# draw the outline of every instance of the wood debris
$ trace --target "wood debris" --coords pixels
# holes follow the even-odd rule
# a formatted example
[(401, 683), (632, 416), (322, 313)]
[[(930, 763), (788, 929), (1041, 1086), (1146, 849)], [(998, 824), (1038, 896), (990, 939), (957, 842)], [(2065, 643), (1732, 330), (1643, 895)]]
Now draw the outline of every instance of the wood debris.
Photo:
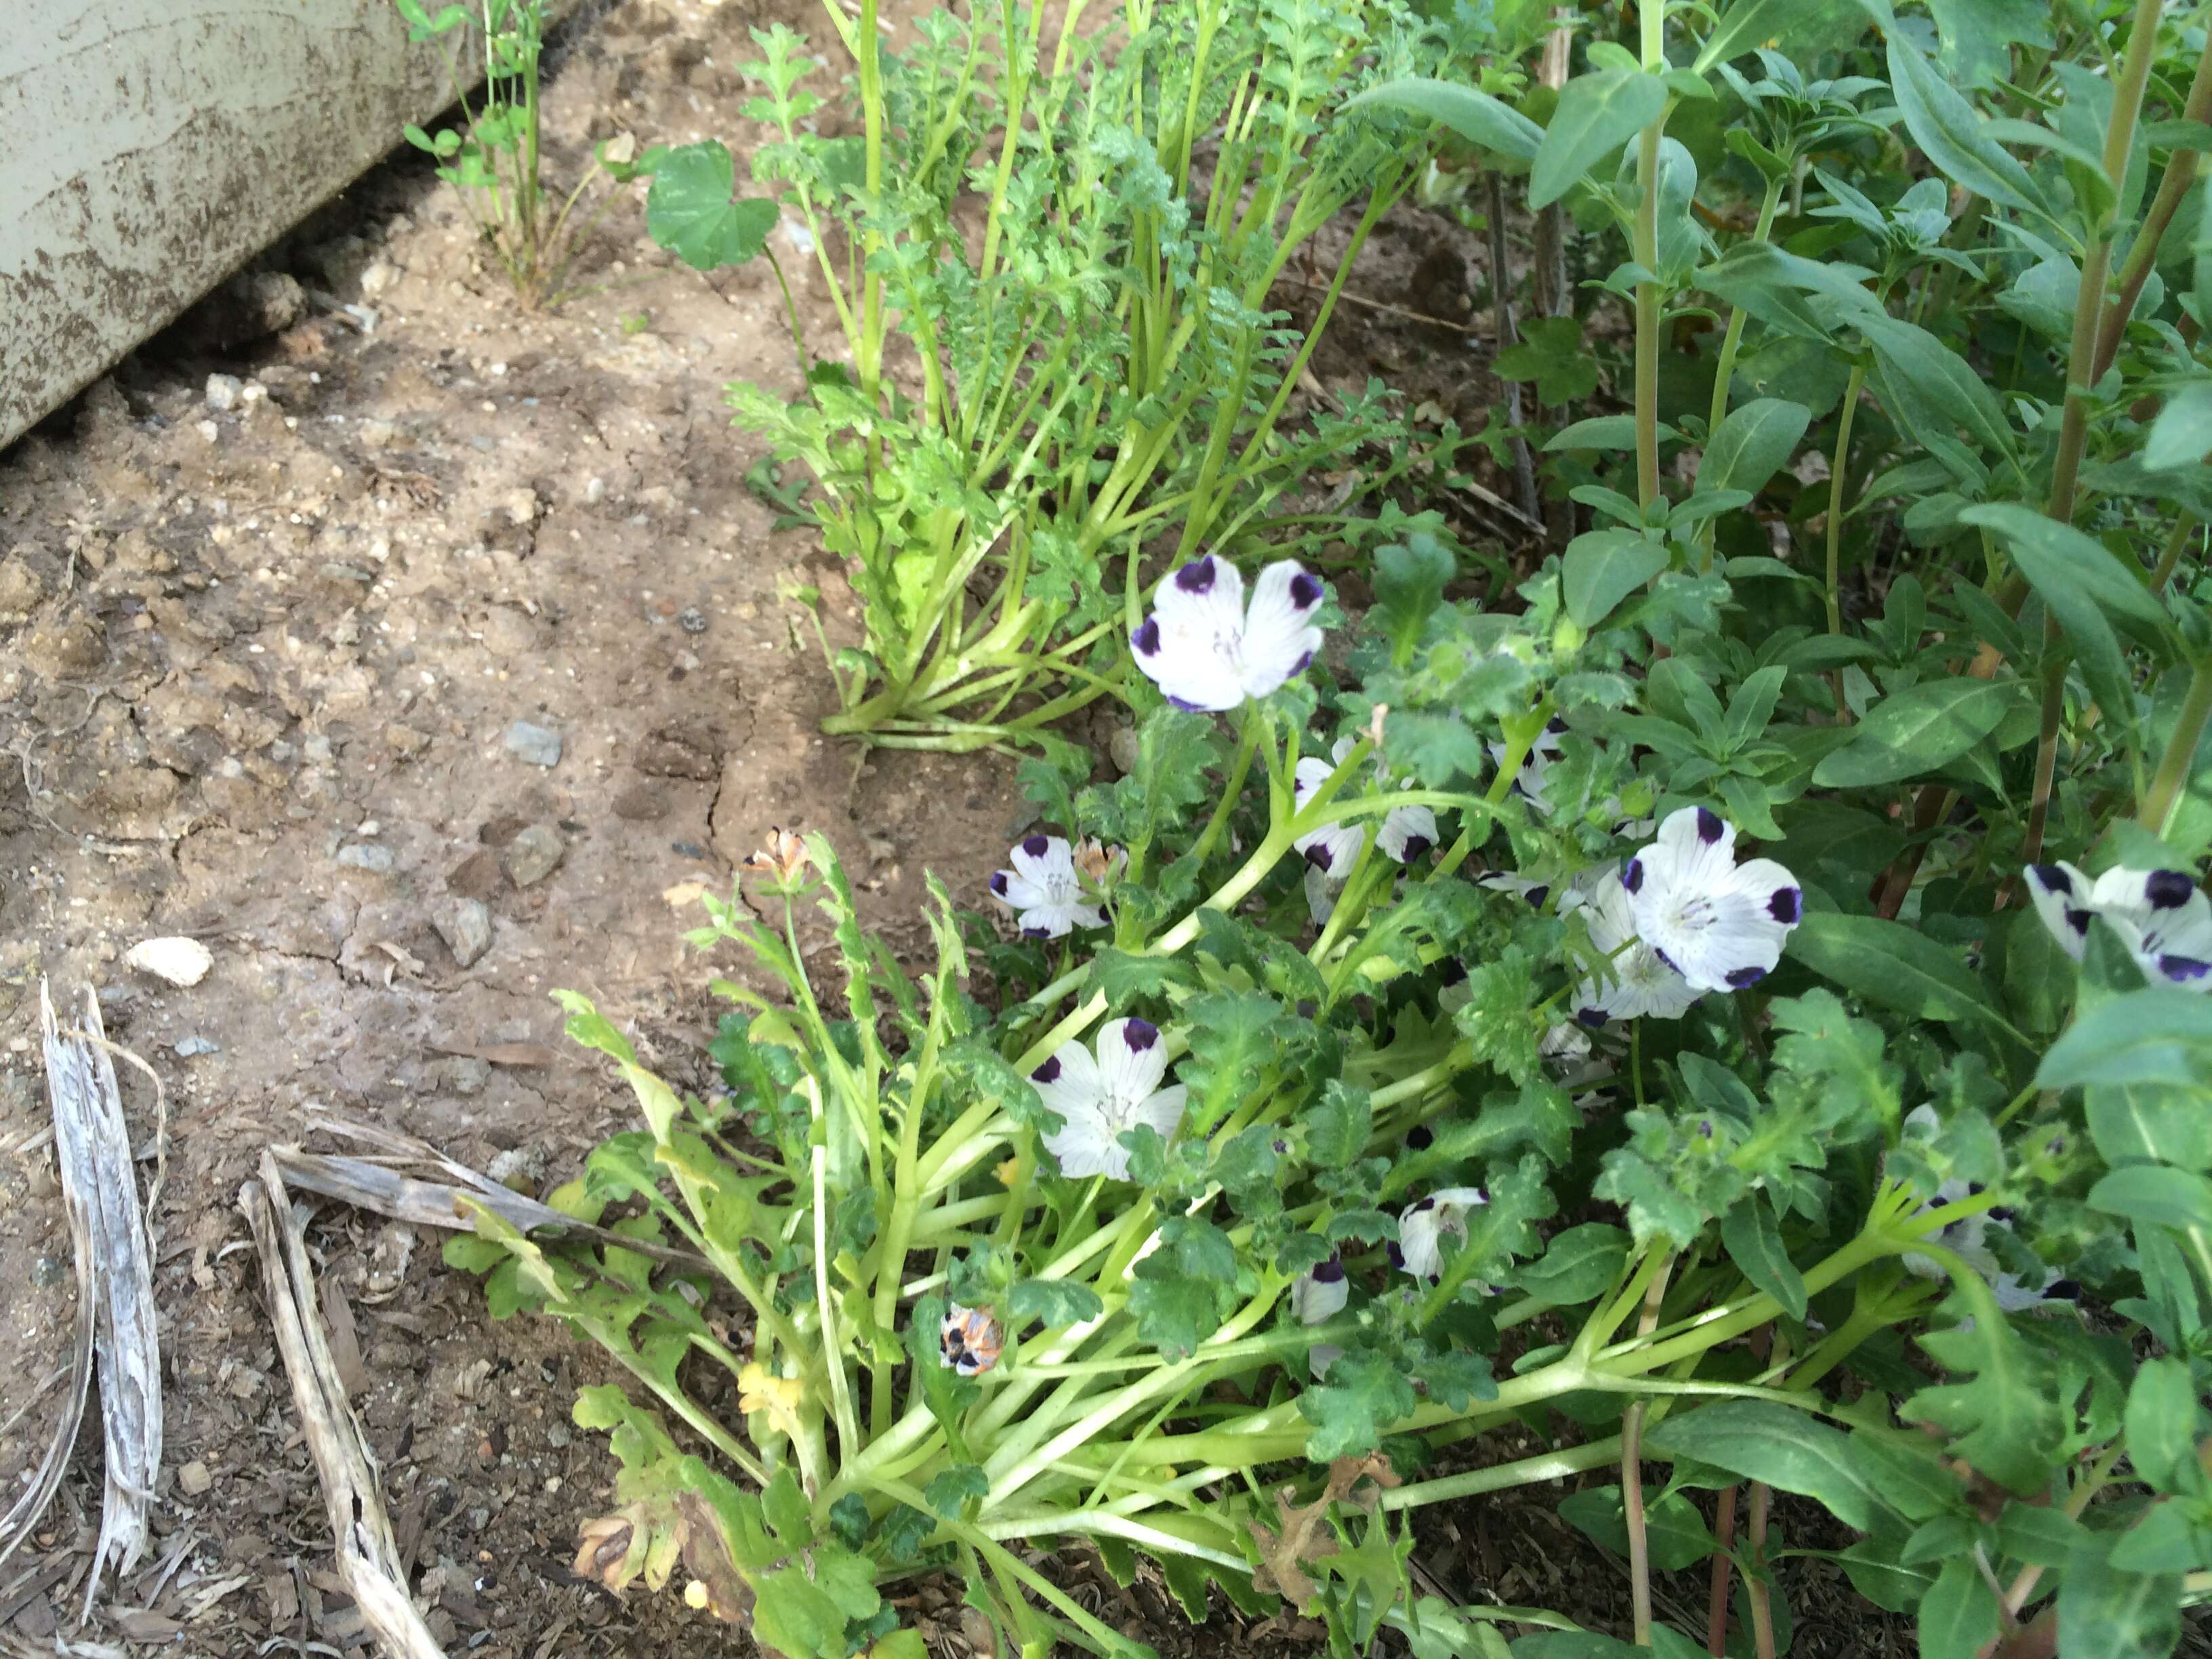
[(351, 1410), (319, 1315), (318, 1289), (304, 1243), (304, 1218), (293, 1207), (276, 1158), (264, 1151), (258, 1180), (245, 1182), (239, 1197), (260, 1257), (271, 1317), (304, 1433), (319, 1473), (336, 1547), (337, 1575), (363, 1622), (394, 1659), (443, 1659), (442, 1651), (409, 1595), (406, 1572), (383, 1501), (378, 1470)]

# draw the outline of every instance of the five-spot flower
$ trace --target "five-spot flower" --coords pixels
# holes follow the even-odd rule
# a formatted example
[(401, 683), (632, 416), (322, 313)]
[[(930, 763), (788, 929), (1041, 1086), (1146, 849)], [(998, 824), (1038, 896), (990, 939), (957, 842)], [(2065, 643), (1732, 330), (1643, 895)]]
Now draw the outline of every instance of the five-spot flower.
[(1562, 902), (1562, 911), (1578, 910), (1584, 916), (1591, 947), (1606, 959), (1602, 969), (1577, 986), (1571, 1006), (1578, 1023), (1595, 1030), (1614, 1019), (1626, 1020), (1644, 1017), (1679, 1019), (1702, 995), (1653, 945), (1638, 933), (1632, 897), (1612, 865), (1577, 879)]
[(2063, 948), (2076, 961), (2083, 958), (2091, 919), (2101, 915), (2116, 931), (2147, 975), (2167, 983), (2199, 991), (2212, 991), (2212, 902), (2185, 872), (2166, 869), (2148, 872), (2114, 868), (2091, 882), (2074, 865), (2059, 863), (2031, 865), (2027, 871), (2027, 885), (2036, 909)]
[[(2011, 1211), (2000, 1206), (1960, 1217), (1925, 1237), (1926, 1242), (1953, 1253), (1986, 1281), (1999, 1308), (2005, 1312), (2019, 1312), (2051, 1301), (2072, 1300), (2079, 1289), (2046, 1267), (2025, 1274), (2008, 1270), (1990, 1241), (1996, 1235), (2013, 1235)], [(1937, 1280), (1948, 1277), (1948, 1269), (1937, 1258), (1917, 1251), (1903, 1254), (1900, 1265), (1917, 1277)], [(1932, 1205), (1923, 1205), (1917, 1216), (1960, 1201), (1978, 1192), (1966, 1182), (1954, 1178), (1942, 1183)], [(1940, 1126), (1934, 1109), (1923, 1104), (1905, 1115), (1905, 1127), (1931, 1137)]]
[(1387, 1248), (1394, 1266), (1432, 1285), (1440, 1281), (1443, 1266), (1443, 1241), (1447, 1235), (1464, 1243), (1467, 1237), (1468, 1212), (1488, 1204), (1486, 1192), (1478, 1188), (1443, 1188), (1407, 1207), (1400, 1215), (1399, 1238)]
[[(1348, 1303), (1350, 1288), (1346, 1273), (1340, 1257), (1334, 1255), (1294, 1281), (1290, 1291), (1291, 1310), (1302, 1324), (1310, 1326), (1323, 1323), (1342, 1311)], [(1330, 1364), (1344, 1352), (1340, 1345), (1316, 1344), (1310, 1351), (1310, 1369), (1316, 1380), (1324, 1377)]]
[[(1358, 823), (1341, 821), (1325, 825), (1296, 839), (1293, 845), (1314, 870), (1328, 881), (1340, 882), (1349, 875), (1364, 836)], [(1394, 807), (1384, 815), (1376, 834), (1376, 846), (1386, 856), (1401, 864), (1410, 864), (1437, 845), (1438, 831), (1433, 811), (1425, 805)], [(1349, 734), (1337, 739), (1328, 760), (1311, 756), (1299, 760), (1293, 776), (1296, 808), (1303, 811), (1351, 752), (1357, 739)]]
[(1146, 1020), (1133, 1018), (1111, 1020), (1101, 1028), (1094, 1053), (1078, 1041), (1067, 1042), (1031, 1074), (1044, 1105), (1064, 1119), (1061, 1127), (1042, 1137), (1064, 1175), (1075, 1178), (1102, 1175), (1116, 1181), (1127, 1179), (1131, 1152), (1120, 1142), (1123, 1133), (1146, 1125), (1171, 1138), (1183, 1114), (1188, 1090), (1181, 1084), (1161, 1089), (1168, 1062), (1159, 1030)]
[(1708, 808), (1678, 809), (1660, 824), (1656, 839), (1629, 860), (1620, 878), (1630, 898), (1635, 932), (1664, 963), (1677, 971), (1693, 991), (1722, 990), (1747, 987), (1774, 969), (1787, 936), (1802, 917), (1802, 896), (1795, 877), (1778, 863), (1764, 858), (1736, 864), (1735, 830)]
[[(1018, 923), (1026, 936), (1042, 939), (1061, 938), (1077, 927), (1095, 927), (1105, 924), (1105, 912), (1096, 901), (1096, 891), (1106, 875), (1119, 868), (1119, 849), (1103, 849), (1089, 840), (1075, 849), (1064, 838), (1031, 834), (1009, 852), (1013, 868), (995, 872), (989, 882), (993, 897), (1015, 912)], [(1086, 888), (1086, 875), (1097, 871)]]
[(1208, 554), (1180, 568), (1155, 589), (1153, 611), (1131, 636), (1136, 662), (1175, 705), (1188, 710), (1224, 711), (1273, 692), (1306, 667), (1322, 641), (1322, 630), (1312, 623), (1324, 598), (1322, 583), (1294, 561), (1278, 561), (1260, 574), (1247, 608), (1243, 577), (1229, 562)]

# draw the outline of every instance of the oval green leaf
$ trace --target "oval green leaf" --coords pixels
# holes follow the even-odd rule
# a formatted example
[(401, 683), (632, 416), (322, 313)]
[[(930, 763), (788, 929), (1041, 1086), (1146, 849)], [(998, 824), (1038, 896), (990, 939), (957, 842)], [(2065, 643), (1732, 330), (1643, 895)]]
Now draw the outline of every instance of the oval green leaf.
[(1848, 744), (1823, 759), (1814, 771), (1814, 782), (1823, 788), (1858, 788), (1889, 784), (1932, 773), (1974, 748), (1994, 732), (2009, 711), (2027, 693), (2018, 682), (1960, 678), (1921, 684), (1887, 697), (1871, 709)]

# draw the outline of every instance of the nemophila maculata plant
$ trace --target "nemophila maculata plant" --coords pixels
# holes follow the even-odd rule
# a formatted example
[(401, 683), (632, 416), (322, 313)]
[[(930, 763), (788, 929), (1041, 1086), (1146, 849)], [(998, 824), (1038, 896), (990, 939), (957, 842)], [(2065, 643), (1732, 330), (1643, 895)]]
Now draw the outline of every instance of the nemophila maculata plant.
[[(595, 145), (592, 163), (564, 198), (549, 191), (541, 179), (540, 68), (546, 24), (543, 0), (481, 0), (475, 5), (448, 3), (433, 15), (422, 0), (392, 0), (415, 42), (451, 36), (458, 42), (447, 70), (461, 122), (433, 133), (411, 125), (403, 131), (407, 143), (437, 159), (439, 178), (454, 188), (485, 246), (525, 304), (550, 310), (578, 294), (571, 278), (586, 237), (620, 198), (619, 186), (652, 172), (660, 151), (635, 155), (634, 140), (626, 137)], [(482, 52), (483, 82), (474, 100), (462, 87), (461, 52)], [(594, 179), (603, 173), (610, 186), (578, 216)]]
[[(1394, 1629), (1415, 1654), (1585, 1659), (1624, 1650), (1563, 1609), (1449, 1605), (1414, 1592), (1405, 1561), (1428, 1505), (1571, 1479), (1560, 1513), (1623, 1562), (1641, 1646), (1770, 1656), (1790, 1647), (1791, 1559), (1826, 1557), (1935, 1656), (2167, 1655), (2212, 1583), (2212, 754), (2205, 453), (2212, 450), (2212, 235), (2196, 156), (2212, 106), (2205, 18), (2151, 1), (2036, 19), (1966, 3), (1917, 14), (1750, 1), (1636, 14), (1631, 45), (1587, 35), (1547, 121), (1462, 83), (1398, 78), (1371, 94), (1433, 117), (1573, 216), (1635, 330), (1632, 407), (1558, 434), (1544, 470), (1594, 526), (1512, 587), (1473, 588), (1453, 549), (1414, 531), (1366, 547), (1355, 617), (1307, 561), (1191, 548), (1119, 616), (1142, 726), (1127, 776), (1028, 763), (1038, 823), (982, 891), (933, 895), (933, 963), (916, 979), (862, 929), (828, 842), (783, 836), (694, 939), (750, 958), (714, 1047), (723, 1089), (680, 1096), (579, 999), (570, 1030), (618, 1062), (647, 1125), (599, 1150), (561, 1204), (634, 1233), (640, 1253), (517, 1237), (485, 1216), (453, 1257), (491, 1273), (495, 1310), (537, 1306), (607, 1346), (638, 1386), (588, 1390), (579, 1420), (612, 1430), (620, 1507), (586, 1525), (579, 1567), (616, 1586), (686, 1574), (693, 1597), (785, 1655), (915, 1652), (884, 1592), (905, 1576), (951, 1571), (1012, 1649), (1136, 1650), (1036, 1565), (1037, 1547), (1086, 1541), (1125, 1579), (1146, 1556), (1195, 1617), (1213, 1595), (1311, 1614), (1347, 1654)], [(1654, 1614), (1653, 1571), (1708, 1572), (1713, 1624), (1671, 1631)], [(811, 903), (833, 924), (826, 961), (804, 957), (795, 918)], [(1510, 1425), (1550, 1449), (1500, 1453)]]
[[(763, 89), (749, 110), (774, 136), (750, 159), (766, 195), (732, 202), (733, 158), (719, 141), (678, 149), (655, 185), (654, 234), (702, 269), (743, 262), (766, 250), (780, 216), (826, 286), (838, 324), (836, 343), (807, 339), (787, 307), (806, 387), (794, 401), (749, 385), (730, 390), (738, 419), (813, 477), (815, 519), (860, 599), (864, 641), (829, 653), (842, 704), (824, 729), (887, 746), (1038, 748), (1056, 720), (1127, 687), (1127, 634), (1139, 615), (1145, 551), (1352, 557), (1400, 526), (1406, 489), (1449, 471), (1464, 439), (1451, 428), (1415, 444), (1381, 385), (1306, 407), (1298, 390), (1358, 252), (1424, 165), (1426, 127), (1386, 109), (1346, 115), (1340, 106), (1364, 84), (1439, 66), (1441, 43), (1399, 0), (1201, 0), (1175, 5), (1124, 0), (1103, 21), (1079, 3), (1053, 27), (1036, 3), (927, 15), (905, 53), (884, 49), (872, 0), (854, 16), (832, 4), (826, 16), (854, 65), (848, 107), (859, 131), (825, 137), (815, 129), (837, 114), (803, 39), (781, 26), (754, 34), (764, 57), (746, 69)], [(1303, 331), (1271, 295), (1298, 271), (1317, 272), (1318, 312)], [(1341, 213), (1353, 216), (1347, 238), (1316, 264), (1315, 237)]]

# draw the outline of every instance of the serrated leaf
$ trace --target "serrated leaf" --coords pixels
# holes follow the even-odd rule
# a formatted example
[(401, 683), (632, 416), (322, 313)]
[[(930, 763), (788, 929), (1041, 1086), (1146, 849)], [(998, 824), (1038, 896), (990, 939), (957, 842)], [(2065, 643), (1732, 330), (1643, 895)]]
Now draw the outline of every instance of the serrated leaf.
[(2026, 1498), (2044, 1491), (2067, 1430), (2067, 1413), (2055, 1395), (2048, 1372), (2006, 1320), (1986, 1282), (1972, 1274), (1956, 1282), (1944, 1306), (1967, 1322), (1948, 1329), (1926, 1332), (1919, 1345), (1953, 1373), (1972, 1376), (1972, 1382), (1946, 1383), (1916, 1392), (1901, 1407), (1906, 1418), (1934, 1424), (1952, 1435), (1952, 1451), (2000, 1485)]
[(1307, 1442), (1306, 1455), (1317, 1463), (1364, 1455), (1379, 1448), (1384, 1433), (1413, 1412), (1418, 1401), (1412, 1383), (1394, 1357), (1369, 1352), (1340, 1354), (1331, 1364), (1324, 1381), (1302, 1390), (1297, 1398), (1298, 1413), (1313, 1427)]
[(1030, 1279), (1017, 1281), (1008, 1297), (1008, 1311), (1015, 1327), (1019, 1328), (1031, 1320), (1041, 1321), (1048, 1328), (1060, 1328), (1089, 1322), (1103, 1313), (1103, 1302), (1089, 1285), (1066, 1279)]

